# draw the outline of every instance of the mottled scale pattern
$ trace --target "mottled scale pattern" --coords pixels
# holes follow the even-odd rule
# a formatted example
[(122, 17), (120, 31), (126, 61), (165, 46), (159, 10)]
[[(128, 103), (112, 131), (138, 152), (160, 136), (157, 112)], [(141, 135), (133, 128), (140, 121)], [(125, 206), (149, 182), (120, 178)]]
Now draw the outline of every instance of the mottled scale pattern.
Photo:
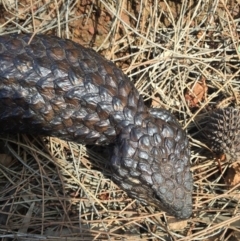
[(224, 153), (229, 155), (233, 158), (240, 157), (240, 110), (236, 108), (232, 107), (227, 107), (225, 108), (220, 108), (215, 110), (210, 113), (207, 124), (206, 129), (207, 137), (211, 148), (215, 153), (222, 154)]
[(61, 133), (61, 138), (74, 141), (101, 144), (111, 143), (115, 138), (118, 131), (118, 126), (122, 126), (126, 122), (134, 123), (133, 116), (138, 112), (146, 111), (138, 92), (133, 85), (119, 69), (111, 62), (106, 60), (94, 51), (90, 49), (86, 49), (69, 40), (64, 40), (54, 37), (44, 37), (42, 36), (34, 37), (30, 45), (26, 45), (30, 40), (31, 35), (7, 35), (0, 38), (0, 56), (1, 66), (0, 71), (1, 81), (0, 86), (1, 90), (0, 95), (1, 100), (0, 105), (0, 127), (5, 131), (14, 132), (18, 131), (27, 132), (33, 134), (40, 134), (57, 136)]
[(190, 194), (192, 191), (192, 177), (189, 168), (189, 156), (188, 141), (185, 134), (182, 130), (175, 117), (168, 112), (162, 109), (150, 109), (151, 116), (143, 120), (142, 126), (130, 125), (121, 132), (117, 139), (117, 145), (115, 145), (114, 152), (111, 161), (113, 168), (113, 178), (119, 183), (121, 183), (122, 188), (131, 194), (135, 198), (139, 199), (143, 202), (158, 206), (165, 210), (172, 210), (169, 212), (178, 217), (189, 216), (192, 211), (192, 198)]
[(65, 140), (88, 144), (105, 145), (114, 143), (114, 151), (110, 163), (112, 170), (113, 180), (132, 197), (136, 198), (144, 203), (157, 206), (179, 218), (188, 218), (192, 212), (192, 176), (190, 171), (188, 139), (185, 132), (181, 127), (175, 117), (165, 110), (161, 109), (149, 109), (145, 106), (142, 98), (128, 77), (113, 63), (92, 50), (84, 47), (70, 40), (65, 40), (54, 36), (38, 35), (32, 38), (31, 34), (11, 34), (0, 37), (0, 133), (28, 133), (38, 135), (55, 136)]

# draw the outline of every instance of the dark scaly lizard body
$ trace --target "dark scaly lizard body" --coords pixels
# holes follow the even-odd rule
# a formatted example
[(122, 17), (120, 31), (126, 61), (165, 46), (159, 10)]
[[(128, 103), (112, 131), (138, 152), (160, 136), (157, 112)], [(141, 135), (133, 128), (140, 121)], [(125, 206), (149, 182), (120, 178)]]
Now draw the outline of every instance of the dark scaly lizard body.
[(112, 63), (94, 51), (71, 41), (52, 36), (40, 35), (34, 36), (30, 43), (31, 34), (13, 34), (0, 37), (0, 133), (26, 133), (40, 135), (55, 136), (65, 140), (88, 144), (106, 145), (115, 142), (115, 146), (111, 161), (111, 167), (113, 171), (113, 180), (131, 196), (143, 202), (155, 205), (179, 218), (188, 218), (192, 212), (192, 176), (190, 172), (188, 140), (186, 134), (176, 120), (168, 111), (161, 109), (149, 109), (145, 106), (142, 98), (134, 86), (123, 72)]

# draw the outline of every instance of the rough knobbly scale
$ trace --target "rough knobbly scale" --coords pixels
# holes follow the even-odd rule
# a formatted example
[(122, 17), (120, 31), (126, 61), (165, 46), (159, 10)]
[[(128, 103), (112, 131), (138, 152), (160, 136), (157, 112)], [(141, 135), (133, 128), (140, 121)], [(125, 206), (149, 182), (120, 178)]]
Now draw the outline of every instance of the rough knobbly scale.
[(230, 156), (230, 158), (236, 159), (240, 157), (240, 123), (239, 119), (240, 115), (240, 111), (239, 108), (229, 107), (221, 108), (213, 110), (210, 114), (208, 120), (206, 127), (205, 126), (204, 131), (208, 139), (209, 144), (211, 148), (215, 153), (222, 154), (226, 154)]
[(94, 51), (69, 40), (64, 40), (54, 36), (38, 35), (31, 40), (31, 34), (11, 34), (0, 37), (0, 132), (15, 133), (28, 133), (36, 135), (46, 135), (58, 137), (65, 140), (88, 144), (106, 145), (114, 142), (115, 146), (111, 161), (113, 180), (132, 197), (136, 198), (146, 204), (154, 205), (179, 218), (188, 218), (192, 212), (192, 178), (189, 165), (189, 149), (187, 136), (174, 116), (164, 109), (149, 109), (145, 106), (142, 98), (132, 83), (124, 73), (112, 63)]

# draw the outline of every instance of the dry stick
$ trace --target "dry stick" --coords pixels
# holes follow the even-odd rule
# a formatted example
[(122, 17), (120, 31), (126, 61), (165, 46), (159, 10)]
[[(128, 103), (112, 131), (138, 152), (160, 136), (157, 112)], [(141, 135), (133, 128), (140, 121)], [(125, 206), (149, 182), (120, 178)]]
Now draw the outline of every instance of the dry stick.
[[(230, 21), (229, 20), (227, 21), (229, 28), (228, 28), (230, 31), (233, 42), (234, 46), (235, 46), (235, 50), (239, 57), (240, 59), (240, 53), (238, 51), (238, 47), (240, 46), (236, 46), (233, 35), (232, 28), (230, 25)], [(232, 16), (229, 11), (227, 7), (226, 6), (225, 2), (222, 0), (220, 0), (223, 5), (225, 9), (228, 14), (227, 18), (229, 16), (231, 20), (232, 24), (234, 24), (234, 29), (237, 29), (237, 27), (234, 22), (234, 18), (233, 20)], [(238, 40), (240, 39), (237, 39), (238, 45), (240, 41)]]
[[(68, 175), (72, 177), (72, 178), (75, 182), (76, 183), (82, 188), (86, 191), (86, 194), (98, 203), (102, 208), (104, 210), (107, 212), (107, 210), (98, 199), (95, 198), (92, 193), (85, 188), (84, 187), (82, 184), (82, 183), (69, 173), (69, 171), (64, 169)], [(20, 158), (18, 156), (14, 150), (8, 145), (7, 145), (9, 149), (14, 155), (23, 165), (29, 169), (34, 173), (38, 173), (39, 172), (32, 169), (32, 168), (25, 164), (25, 162)], [(52, 158), (51, 158), (47, 155), (46, 154), (39, 151), (31, 147), (21, 143), (18, 144), (28, 149), (32, 150), (37, 153), (40, 154), (49, 160), (52, 161)], [(61, 169), (63, 169), (63, 167), (57, 163), (59, 162), (55, 161), (58, 159), (56, 158), (53, 158), (53, 160), (55, 159), (54, 164), (56, 165)], [(48, 177), (44, 177), (47, 179), (48, 179)], [(1, 138), (1, 139), (5, 140), (2, 138)], [(90, 201), (91, 203), (91, 200)]]
[(32, 0), (29, 2), (31, 3), (30, 6), (32, 17), (32, 19), (33, 29), (35, 33), (35, 27), (36, 29), (34, 16), (33, 5)]
[[(29, 39), (28, 44), (30, 44), (33, 38), (38, 32), (38, 31), (43, 24), (47, 21), (47, 18), (45, 18), (41, 23), (35, 30), (32, 34), (31, 38)], [(49, 13), (48, 16), (52, 16), (50, 15), (57, 9), (53, 8)], [(56, 3), (59, 4), (60, 4), (61, 1), (62, 3), (62, 0), (58, 0), (60, 1)]]
[[(115, 35), (113, 34), (116, 30), (115, 31), (116, 27), (117, 23), (118, 24), (117, 20), (119, 20), (115, 17), (113, 22), (112, 23), (111, 28), (109, 32), (102, 43), (101, 44), (97, 49), (96, 51), (98, 52), (102, 47), (103, 49), (103, 47), (107, 41), (110, 37), (111, 34)], [(111, 12), (113, 16), (114, 16), (118, 15), (117, 16), (119, 15), (120, 8), (118, 8), (117, 11), (116, 15), (115, 14)], [(115, 41), (115, 37), (113, 40)], [(111, 45), (113, 45), (112, 43)]]
[(184, 238), (179, 239), (178, 241), (185, 241), (189, 240), (190, 241), (197, 237), (200, 238), (204, 238), (204, 235), (209, 234), (209, 233), (219, 229), (228, 227), (230, 224), (239, 220), (240, 220), (240, 216), (236, 216), (234, 217), (229, 219), (213, 226), (208, 228), (203, 229), (205, 230), (200, 231), (195, 234), (193, 234), (187, 237), (186, 239)]
[[(57, 0), (54, 0), (54, 1), (56, 8), (55, 7), (57, 15), (58, 34), (58, 35), (56, 36), (61, 37), (61, 25), (60, 21), (59, 6)], [(64, 5), (64, 2), (63, 3)]]
[[(239, 75), (240, 71), (240, 68), (233, 76), (222, 85), (222, 88), (215, 92), (210, 96), (208, 100), (210, 101), (211, 100), (216, 96), (218, 95), (218, 94), (221, 90), (223, 88), (228, 84), (229, 84), (229, 81), (230, 83), (232, 79), (238, 75)], [(183, 128), (186, 129), (189, 124), (189, 123), (193, 121), (194, 119), (198, 114), (205, 106), (201, 106), (196, 112), (185, 125)], [(211, 67), (209, 66), (209, 68), (213, 68)], [(220, 75), (222, 74), (220, 73), (219, 73)]]

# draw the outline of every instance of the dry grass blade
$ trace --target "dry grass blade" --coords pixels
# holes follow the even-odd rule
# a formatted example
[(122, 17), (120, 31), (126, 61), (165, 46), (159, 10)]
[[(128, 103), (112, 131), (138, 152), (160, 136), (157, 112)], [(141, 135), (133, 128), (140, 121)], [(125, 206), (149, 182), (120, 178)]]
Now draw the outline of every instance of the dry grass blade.
[(180, 121), (189, 134), (192, 153), (191, 157), (192, 169), (194, 175), (193, 216), (187, 221), (177, 221), (158, 210), (142, 205), (131, 199), (111, 181), (111, 174), (106, 161), (108, 154), (107, 148), (86, 147), (75, 143), (68, 143), (55, 138), (45, 138), (24, 136), (2, 137), (2, 154), (0, 160), (0, 237), (4, 240), (167, 240), (238, 240), (240, 228), (240, 201), (238, 162), (231, 163), (220, 157), (214, 157), (207, 146), (206, 140), (199, 135), (209, 111), (216, 106), (239, 105), (240, 95), (240, 4), (238, 0), (188, 1), (169, 1), (143, 0), (139, 1), (79, 0), (24, 0), (10, 1), (2, 0), (0, 4), (0, 15), (1, 33), (28, 32), (52, 34), (71, 39), (85, 46), (92, 47), (113, 61), (131, 78), (149, 106), (162, 107), (170, 110)]

